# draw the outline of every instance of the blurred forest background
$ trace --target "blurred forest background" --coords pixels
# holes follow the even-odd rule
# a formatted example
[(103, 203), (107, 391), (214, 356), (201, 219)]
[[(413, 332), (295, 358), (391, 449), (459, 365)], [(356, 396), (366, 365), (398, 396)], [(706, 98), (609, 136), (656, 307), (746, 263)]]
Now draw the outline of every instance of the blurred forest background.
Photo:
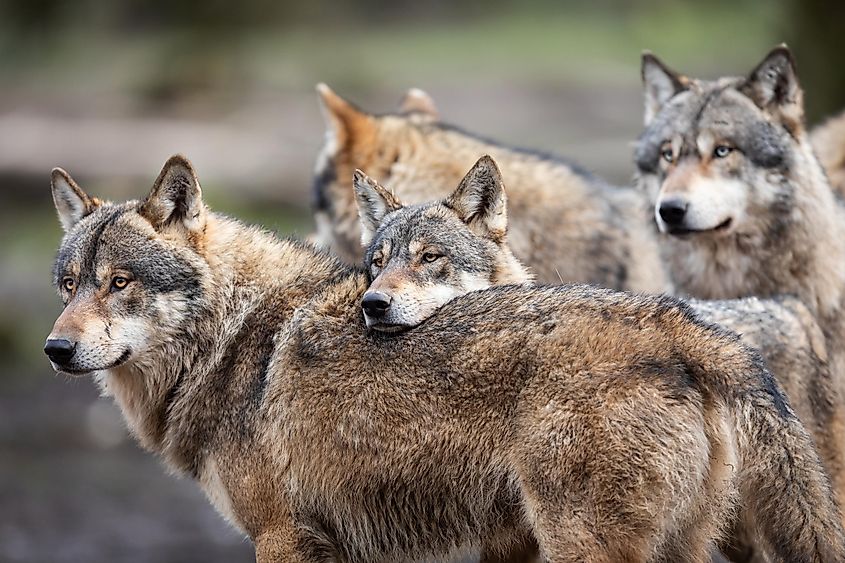
[(172, 0), (0, 0), (0, 371), (0, 561), (125, 562), (251, 561), (251, 546), (218, 517), (193, 484), (167, 475), (157, 461), (134, 446), (110, 400), (99, 400), (92, 381), (54, 376), (40, 349), (59, 309), (49, 271), (61, 233), (49, 193), (49, 170), (63, 166), (91, 193), (113, 199), (144, 196), (168, 155), (185, 152), (198, 168), (207, 200), (215, 208), (284, 232), (309, 233), (309, 176), (325, 131), (313, 86), (321, 80), (366, 110), (391, 111), (408, 87), (422, 87), (435, 98), (444, 119), (490, 137), (565, 154), (616, 183), (628, 183), (632, 170), (629, 144), (639, 133), (642, 117), (639, 52), (650, 48), (674, 68), (699, 77), (747, 73), (773, 45), (786, 41), (795, 53), (812, 123), (845, 107), (844, 33), (845, 3), (790, 0), (716, 0), (686, 3), (667, 0), (520, 1), (368, 0), (356, 2), (243, 0), (239, 2)]

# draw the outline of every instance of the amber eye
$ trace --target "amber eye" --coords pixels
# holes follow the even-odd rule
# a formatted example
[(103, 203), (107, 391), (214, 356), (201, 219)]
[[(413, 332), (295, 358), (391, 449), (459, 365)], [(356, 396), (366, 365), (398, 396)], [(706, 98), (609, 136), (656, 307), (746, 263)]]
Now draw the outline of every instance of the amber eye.
[(427, 263), (431, 263), (437, 260), (443, 256), (438, 254), (427, 252), (422, 255), (422, 260)]
[(74, 290), (75, 286), (75, 281), (73, 278), (69, 277), (65, 277), (62, 281), (62, 286), (66, 291), (71, 292)]
[(378, 257), (374, 257), (372, 260), (372, 266), (376, 267), (377, 268), (382, 268), (383, 264), (383, 257), (379, 256)]
[(671, 148), (664, 148), (661, 153), (661, 157), (667, 162), (672, 163), (674, 158), (673, 151)]
[(716, 158), (724, 158), (730, 154), (734, 150), (732, 147), (725, 145), (716, 146), (713, 153)]
[(125, 288), (129, 284), (129, 280), (126, 278), (121, 276), (117, 276), (112, 279), (111, 289), (114, 291), (119, 291)]

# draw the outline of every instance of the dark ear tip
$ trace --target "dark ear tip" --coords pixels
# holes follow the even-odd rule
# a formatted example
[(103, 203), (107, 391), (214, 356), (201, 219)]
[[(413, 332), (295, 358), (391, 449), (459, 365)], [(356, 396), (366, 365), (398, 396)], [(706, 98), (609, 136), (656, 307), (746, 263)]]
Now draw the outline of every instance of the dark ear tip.
[(191, 162), (183, 154), (179, 153), (173, 155), (169, 157), (165, 164), (165, 167), (180, 166), (191, 169), (193, 169)]
[(793, 55), (791, 51), (785, 43), (781, 43), (781, 44), (775, 47), (766, 55), (765, 60), (769, 60), (773, 58), (780, 57), (784, 58), (788, 62), (791, 67), (795, 68), (795, 60)]
[(353, 185), (356, 187), (361, 186), (365, 186), (370, 188), (374, 188), (377, 186), (377, 182), (361, 170), (357, 168), (353, 173)]
[(652, 65), (656, 66), (662, 69), (666, 68), (662, 62), (652, 51), (648, 50), (644, 50), (641, 55), (641, 68), (644, 70), (647, 66)]
[(183, 169), (187, 174), (196, 179), (197, 175), (195, 169), (189, 159), (182, 154), (174, 154), (166, 161), (162, 168), (162, 174), (166, 173), (175, 169)]

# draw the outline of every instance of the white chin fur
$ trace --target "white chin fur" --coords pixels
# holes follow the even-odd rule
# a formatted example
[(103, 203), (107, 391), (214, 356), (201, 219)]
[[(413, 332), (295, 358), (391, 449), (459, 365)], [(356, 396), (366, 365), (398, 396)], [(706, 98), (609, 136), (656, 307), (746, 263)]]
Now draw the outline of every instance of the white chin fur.
[[(747, 203), (747, 188), (745, 184), (737, 180), (715, 179), (698, 177), (690, 184), (687, 190), (685, 199), (688, 205), (687, 211), (681, 228), (692, 231), (711, 231), (723, 225), (730, 220), (730, 225), (734, 226), (745, 210)], [(664, 234), (671, 230), (660, 217), (659, 210), (662, 200), (677, 196), (664, 195), (657, 202), (655, 206), (655, 217), (659, 230)]]

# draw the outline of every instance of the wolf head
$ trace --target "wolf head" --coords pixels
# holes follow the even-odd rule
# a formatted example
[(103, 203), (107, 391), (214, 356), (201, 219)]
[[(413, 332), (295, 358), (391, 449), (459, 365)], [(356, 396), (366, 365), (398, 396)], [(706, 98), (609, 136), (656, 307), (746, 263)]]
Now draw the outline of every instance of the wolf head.
[(174, 335), (179, 333), (181, 321), (196, 313), (204, 291), (200, 279), (208, 267), (202, 256), (202, 235), (205, 227), (207, 211), (202, 201), (200, 185), (191, 164), (182, 156), (173, 156), (165, 165), (146, 199), (118, 204), (103, 202), (86, 194), (65, 171), (57, 168), (52, 172), (52, 195), (65, 234), (54, 264), (54, 282), (64, 307), (47, 339), (44, 349), (55, 370), (71, 374), (84, 374), (107, 370), (148, 357), (151, 350), (164, 348)]
[[(348, 263), (361, 263), (361, 248), (354, 242), (358, 237), (358, 219), (355, 209), (353, 192), (349, 189), (348, 180), (356, 169), (366, 170), (368, 174), (387, 184), (402, 169), (403, 163), (412, 159), (422, 137), (421, 127), (437, 121), (437, 111), (431, 98), (422, 90), (412, 89), (405, 95), (397, 112), (381, 115), (366, 113), (336, 94), (323, 83), (317, 89), (327, 127), (326, 140), (316, 163), (313, 188), (315, 220), (321, 245), (327, 247)], [(454, 175), (459, 178), (463, 170)]]
[(505, 194), (500, 173), (495, 163), (488, 155), (481, 158), (465, 176), (456, 190), (444, 200), (406, 207), (389, 191), (361, 172), (355, 171), (354, 186), (361, 221), (362, 244), (365, 248), (365, 265), (372, 284), (361, 299), (367, 327), (386, 332), (398, 331), (418, 325), (445, 303), (462, 294), (494, 285), (529, 281), (531, 276), (512, 254), (506, 242), (507, 223)]
[(782, 46), (773, 50), (745, 77), (703, 81), (690, 79), (671, 70), (650, 53), (643, 54), (642, 71), (645, 94), (645, 128), (636, 145), (635, 158), (641, 184), (645, 185), (654, 204), (655, 219), (661, 232), (710, 238), (765, 234), (758, 231), (771, 226), (748, 218), (757, 215), (756, 209), (783, 206), (793, 197), (796, 153), (795, 145), (804, 140), (802, 91), (798, 83), (794, 61), (788, 49)]

